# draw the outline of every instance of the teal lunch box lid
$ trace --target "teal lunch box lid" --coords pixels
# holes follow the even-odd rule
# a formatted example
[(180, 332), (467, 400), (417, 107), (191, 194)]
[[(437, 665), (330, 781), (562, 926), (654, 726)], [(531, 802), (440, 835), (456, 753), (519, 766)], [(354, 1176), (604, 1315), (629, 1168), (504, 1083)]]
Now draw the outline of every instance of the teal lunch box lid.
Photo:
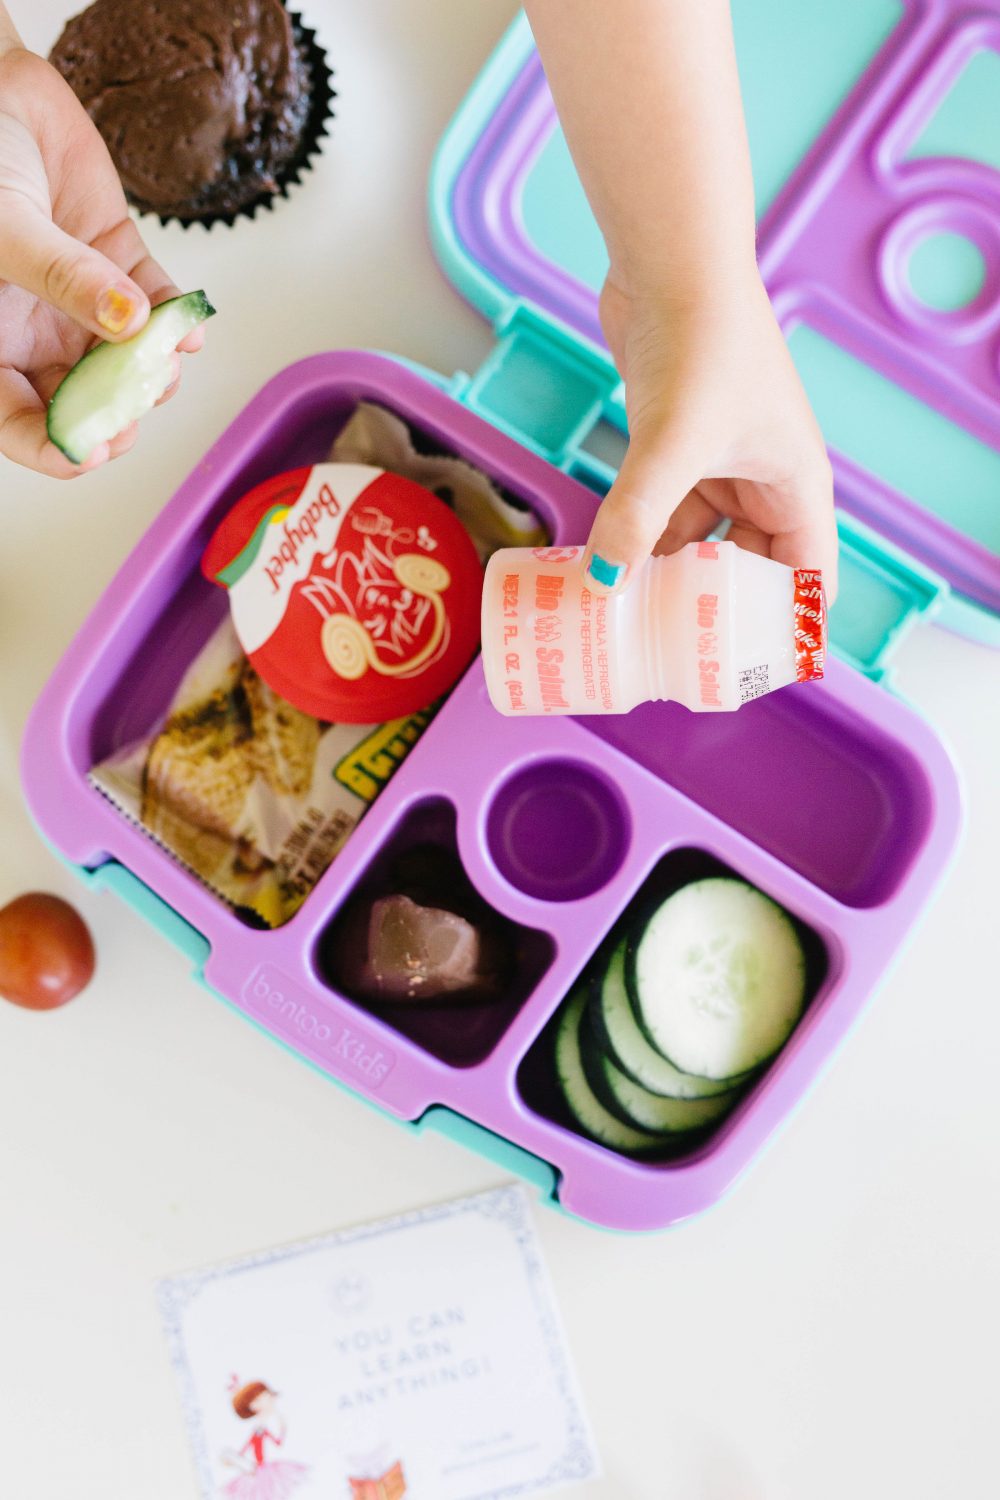
[[(835, 652), (877, 681), (885, 678), (890, 654), (918, 619), (930, 616), (969, 638), (1000, 647), (1000, 172), (1000, 149), (989, 143), (1000, 94), (1000, 57), (988, 77), (954, 0), (849, 0), (834, 9), (795, 0), (734, 0), (735, 25), (756, 185), (761, 270), (834, 459), (841, 541), (841, 591), (831, 619)], [(624, 451), (626, 424), (622, 387), (600, 333), (596, 298), (608, 264), (604, 246), (569, 155), (526, 19), (520, 15), (502, 40), (453, 120), (439, 148), (431, 178), (430, 213), (435, 248), (452, 281), (495, 326), (499, 341), (484, 366), (456, 392), (471, 407), (598, 492), (609, 487)]]

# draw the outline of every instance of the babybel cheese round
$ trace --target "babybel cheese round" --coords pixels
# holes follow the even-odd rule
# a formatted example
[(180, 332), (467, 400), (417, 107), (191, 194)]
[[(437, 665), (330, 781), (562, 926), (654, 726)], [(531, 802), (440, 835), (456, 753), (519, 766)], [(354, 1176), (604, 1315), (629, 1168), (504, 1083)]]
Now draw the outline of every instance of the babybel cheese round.
[(213, 535), (201, 562), (205, 576), (228, 590), (233, 620), (241, 645), (260, 677), (289, 703), (327, 722), (377, 723), (411, 714), (432, 704), (452, 687), (477, 650), (483, 573), (472, 541), (449, 507), (412, 480), (366, 465), (324, 463), (287, 472), (263, 482), (240, 499)]

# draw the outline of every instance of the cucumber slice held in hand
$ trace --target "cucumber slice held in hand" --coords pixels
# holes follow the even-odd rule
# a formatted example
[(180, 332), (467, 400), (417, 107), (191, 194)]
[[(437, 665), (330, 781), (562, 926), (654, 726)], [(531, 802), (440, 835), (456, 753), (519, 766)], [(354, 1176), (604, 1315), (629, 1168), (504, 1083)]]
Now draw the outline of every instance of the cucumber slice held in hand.
[(804, 1009), (806, 993), (806, 961), (801, 942), (788, 914), (759, 890), (737, 879), (715, 877), (688, 884), (662, 902), (639, 929), (628, 950), (627, 981), (636, 1016), (651, 1043), (681, 1071), (716, 1080), (731, 1080), (773, 1057), (787, 1040)]
[(153, 309), (145, 326), (133, 337), (121, 343), (98, 343), (71, 368), (53, 395), (48, 407), (47, 426), (49, 438), (73, 464), (83, 464), (98, 445), (108, 441), (152, 408), (170, 385), (173, 367), (171, 358), (181, 341), (215, 311), (201, 290), (165, 301)]

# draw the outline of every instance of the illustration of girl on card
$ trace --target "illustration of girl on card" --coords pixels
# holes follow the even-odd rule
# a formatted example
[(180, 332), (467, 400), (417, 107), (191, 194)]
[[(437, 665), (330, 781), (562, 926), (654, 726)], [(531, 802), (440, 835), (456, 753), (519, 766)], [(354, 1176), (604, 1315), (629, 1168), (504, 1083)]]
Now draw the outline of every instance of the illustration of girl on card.
[(239, 1469), (240, 1473), (223, 1487), (222, 1492), (231, 1500), (286, 1500), (309, 1473), (308, 1467), (300, 1463), (268, 1457), (268, 1445), (278, 1449), (284, 1444), (286, 1424), (277, 1404), (277, 1393), (260, 1380), (240, 1385), (235, 1375), (229, 1384), (233, 1409), (242, 1420), (255, 1420), (250, 1437), (240, 1450), (227, 1450), (221, 1456), (222, 1462), (229, 1467)]

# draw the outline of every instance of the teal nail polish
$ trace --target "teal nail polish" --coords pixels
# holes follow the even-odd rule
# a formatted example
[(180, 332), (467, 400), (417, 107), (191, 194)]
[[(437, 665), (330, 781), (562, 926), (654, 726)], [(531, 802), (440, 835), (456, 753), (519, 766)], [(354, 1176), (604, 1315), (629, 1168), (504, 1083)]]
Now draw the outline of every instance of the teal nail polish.
[(626, 572), (626, 565), (610, 563), (596, 553), (591, 556), (588, 568), (588, 574), (599, 584), (608, 588), (613, 588), (620, 583)]

